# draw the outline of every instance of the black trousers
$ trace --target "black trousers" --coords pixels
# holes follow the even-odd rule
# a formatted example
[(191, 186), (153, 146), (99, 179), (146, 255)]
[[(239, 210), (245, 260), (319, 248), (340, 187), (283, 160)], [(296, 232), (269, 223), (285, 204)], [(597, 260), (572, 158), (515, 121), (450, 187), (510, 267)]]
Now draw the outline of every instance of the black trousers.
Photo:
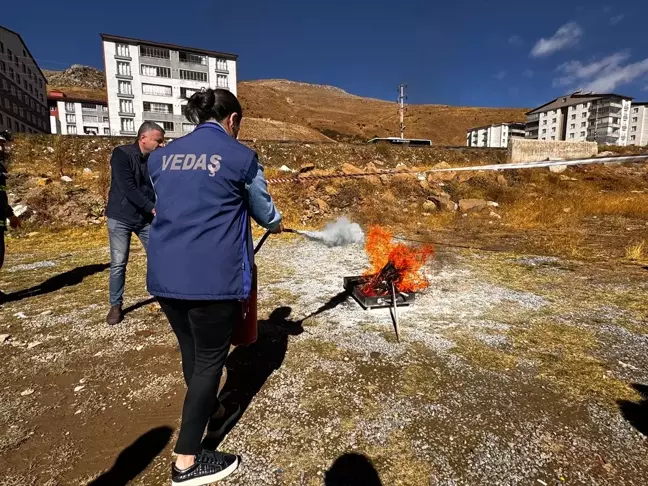
[(181, 351), (183, 372), (187, 390), (183, 406), (181, 427), (175, 450), (176, 454), (195, 455), (201, 450), (202, 437), (210, 417), (218, 408), (220, 404), (217, 396), (222, 370), (228, 355), (234, 328), (240, 316), (241, 304), (237, 301), (192, 301), (160, 298), (159, 303), (177, 337)]
[(4, 228), (0, 228), (0, 269), (2, 269), (4, 263), (5, 255), (5, 232)]

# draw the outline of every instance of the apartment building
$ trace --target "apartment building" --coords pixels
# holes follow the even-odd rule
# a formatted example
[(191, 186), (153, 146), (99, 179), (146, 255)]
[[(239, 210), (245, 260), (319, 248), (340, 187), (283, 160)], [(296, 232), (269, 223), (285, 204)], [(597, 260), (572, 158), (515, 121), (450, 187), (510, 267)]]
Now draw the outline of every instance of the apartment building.
[(630, 111), (630, 128), (628, 145), (647, 146), (648, 144), (648, 102), (633, 102)]
[(236, 94), (237, 78), (237, 55), (123, 37), (101, 33), (103, 48), (111, 134), (116, 135), (133, 135), (143, 121), (153, 121), (163, 126), (170, 138), (179, 137), (194, 130), (194, 126), (185, 119), (184, 112), (187, 99), (194, 93), (203, 88), (225, 88)]
[(48, 129), (48, 116), (46, 96), (46, 79), (20, 35), (12, 30), (0, 26), (0, 131), (8, 130), (12, 132), (35, 133), (45, 133)]
[(49, 93), (47, 98), (50, 116), (50, 130), (52, 134), (71, 135), (111, 135), (107, 101), (69, 96), (58, 90)]
[(541, 140), (595, 141), (601, 144), (620, 145), (627, 145), (629, 138), (629, 130), (630, 108), (632, 98), (615, 94), (584, 93), (579, 91), (567, 96), (561, 96), (527, 113), (526, 138)]
[(525, 123), (508, 122), (472, 128), (467, 130), (466, 141), (466, 145), (470, 147), (507, 147), (511, 138), (525, 138)]

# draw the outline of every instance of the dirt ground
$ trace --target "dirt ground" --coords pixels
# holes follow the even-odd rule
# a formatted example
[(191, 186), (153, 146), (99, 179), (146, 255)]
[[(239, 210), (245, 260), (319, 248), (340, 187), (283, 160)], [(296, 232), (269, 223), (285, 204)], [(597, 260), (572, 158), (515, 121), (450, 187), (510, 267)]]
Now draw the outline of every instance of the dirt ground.
[[(242, 404), (245, 412), (219, 448), (242, 455), (242, 467), (225, 485), (337, 485), (341, 484), (432, 485), (516, 484), (525, 485), (643, 485), (648, 474), (648, 272), (642, 265), (574, 260), (510, 253), (441, 248), (426, 271), (432, 284), (410, 308), (400, 310), (401, 342), (397, 343), (388, 310), (364, 311), (342, 292), (342, 277), (361, 274), (367, 263), (362, 247), (330, 249), (284, 235), (272, 237), (259, 254), (260, 290), (260, 337), (256, 345), (231, 351), (224, 394)], [(128, 317), (119, 327), (105, 325), (109, 257), (104, 228), (60, 231), (8, 239), (8, 258), (0, 277), (0, 286), (9, 296), (0, 313), (2, 369), (0, 376), (0, 485), (9, 486), (168, 484), (172, 448), (178, 425), (184, 391), (178, 347), (166, 321), (145, 291), (145, 257), (135, 242), (127, 286)], [(338, 479), (347, 474), (355, 478), (346, 484)]]

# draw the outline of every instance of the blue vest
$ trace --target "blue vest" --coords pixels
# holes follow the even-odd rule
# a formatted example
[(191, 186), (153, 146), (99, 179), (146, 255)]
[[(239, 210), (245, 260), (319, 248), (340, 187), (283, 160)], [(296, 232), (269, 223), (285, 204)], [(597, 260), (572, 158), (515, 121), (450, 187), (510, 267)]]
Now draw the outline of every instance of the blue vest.
[(255, 156), (254, 152), (234, 139), (218, 124), (206, 123), (199, 126), (191, 133), (152, 153), (148, 159), (149, 171), (157, 196), (156, 215), (151, 226), (147, 258), (147, 289), (154, 296), (188, 300), (242, 300), (248, 298), (251, 289), (253, 258), (253, 244), (246, 197), (245, 179)]

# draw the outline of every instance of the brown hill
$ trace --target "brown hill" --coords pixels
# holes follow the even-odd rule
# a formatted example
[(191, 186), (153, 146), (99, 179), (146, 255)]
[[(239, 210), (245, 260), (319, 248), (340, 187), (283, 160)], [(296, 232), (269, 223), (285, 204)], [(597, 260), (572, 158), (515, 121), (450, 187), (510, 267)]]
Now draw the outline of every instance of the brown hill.
[[(330, 137), (340, 140), (357, 139), (365, 140), (374, 136), (398, 136), (398, 108), (396, 103), (356, 96), (334, 87), (280, 80), (241, 81), (238, 86), (238, 93), (247, 116), (280, 120), (311, 127)], [(440, 145), (465, 145), (465, 132), (468, 128), (497, 122), (524, 121), (525, 108), (496, 108), (462, 107), (443, 105), (409, 105), (406, 117), (406, 137), (427, 138)]]

